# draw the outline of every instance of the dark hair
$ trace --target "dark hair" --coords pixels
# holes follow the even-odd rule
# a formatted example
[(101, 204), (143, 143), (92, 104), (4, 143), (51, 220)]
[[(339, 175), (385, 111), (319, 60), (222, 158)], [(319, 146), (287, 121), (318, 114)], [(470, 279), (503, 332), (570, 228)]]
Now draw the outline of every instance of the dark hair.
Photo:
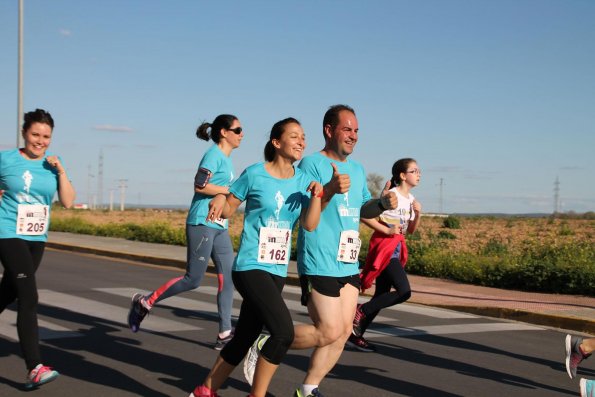
[(275, 123), (272, 128), (270, 133), (269, 140), (266, 144), (264, 150), (264, 157), (266, 161), (273, 161), (275, 154), (275, 148), (272, 143), (272, 139), (279, 139), (285, 131), (286, 125), (293, 123), (297, 124), (301, 126), (300, 122), (296, 119), (292, 117), (288, 117)]
[[(238, 120), (236, 116), (229, 114), (222, 114), (217, 116), (212, 123), (204, 122), (197, 128), (196, 132), (197, 138), (207, 141), (211, 138), (215, 143), (219, 143), (221, 136), (221, 130), (230, 128), (235, 120)], [(208, 131), (210, 127), (210, 132)]]
[(323, 132), (326, 125), (330, 125), (332, 131), (339, 123), (339, 113), (343, 111), (348, 111), (355, 115), (355, 111), (350, 107), (346, 105), (338, 104), (330, 107), (325, 114), (323, 120)]
[(401, 184), (400, 173), (406, 173), (409, 166), (412, 162), (416, 162), (416, 160), (412, 158), (405, 158), (397, 160), (393, 165), (392, 168), (392, 173), (391, 184), (390, 189)]
[(42, 109), (37, 109), (34, 111), (28, 112), (24, 114), (24, 121), (22, 129), (23, 134), (29, 129), (33, 123), (40, 123), (47, 124), (53, 131), (54, 125), (54, 121), (50, 113)]

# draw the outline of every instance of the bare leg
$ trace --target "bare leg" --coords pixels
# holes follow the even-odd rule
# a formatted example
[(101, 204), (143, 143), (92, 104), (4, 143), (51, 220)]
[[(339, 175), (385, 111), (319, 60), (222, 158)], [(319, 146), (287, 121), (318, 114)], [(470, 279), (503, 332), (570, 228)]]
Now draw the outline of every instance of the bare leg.
[(236, 367), (228, 363), (219, 356), (218, 356), (215, 363), (212, 368), (206, 379), (204, 380), (203, 385), (214, 391), (218, 390), (227, 379), (235, 368)]

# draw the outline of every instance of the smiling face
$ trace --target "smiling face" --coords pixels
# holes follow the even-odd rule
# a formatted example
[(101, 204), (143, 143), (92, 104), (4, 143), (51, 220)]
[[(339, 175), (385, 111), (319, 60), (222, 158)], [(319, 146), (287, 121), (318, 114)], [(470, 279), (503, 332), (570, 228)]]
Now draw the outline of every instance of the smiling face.
[(329, 124), (324, 126), (324, 130), (326, 139), (326, 150), (332, 152), (338, 157), (338, 160), (345, 160), (353, 151), (358, 139), (358, 134), (359, 128), (357, 118), (354, 113), (347, 110), (342, 110), (338, 115), (338, 123), (334, 128)]
[(26, 157), (34, 160), (43, 158), (50, 144), (52, 135), (52, 129), (49, 125), (44, 123), (33, 122), (27, 130), (22, 133), (25, 145), (23, 149), (23, 152)]
[(272, 142), (276, 149), (278, 155), (289, 159), (293, 162), (300, 160), (306, 147), (305, 135), (301, 125), (292, 122), (285, 125), (282, 133), (279, 139), (273, 139)]

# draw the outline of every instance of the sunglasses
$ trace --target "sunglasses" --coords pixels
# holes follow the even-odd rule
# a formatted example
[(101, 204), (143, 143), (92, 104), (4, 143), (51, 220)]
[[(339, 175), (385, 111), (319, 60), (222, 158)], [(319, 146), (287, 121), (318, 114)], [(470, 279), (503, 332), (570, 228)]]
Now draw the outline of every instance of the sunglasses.
[(226, 129), (233, 132), (238, 135), (242, 133), (243, 130), (242, 127), (235, 127), (237, 128), (232, 128)]

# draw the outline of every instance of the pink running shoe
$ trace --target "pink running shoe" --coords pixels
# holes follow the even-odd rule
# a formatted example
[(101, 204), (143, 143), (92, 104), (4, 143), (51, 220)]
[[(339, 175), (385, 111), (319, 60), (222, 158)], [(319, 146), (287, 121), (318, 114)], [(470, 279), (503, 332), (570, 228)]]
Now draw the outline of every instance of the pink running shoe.
[(32, 389), (42, 385), (56, 379), (59, 375), (58, 371), (53, 370), (49, 367), (45, 366), (41, 364), (39, 364), (28, 373), (25, 385), (25, 389)]

